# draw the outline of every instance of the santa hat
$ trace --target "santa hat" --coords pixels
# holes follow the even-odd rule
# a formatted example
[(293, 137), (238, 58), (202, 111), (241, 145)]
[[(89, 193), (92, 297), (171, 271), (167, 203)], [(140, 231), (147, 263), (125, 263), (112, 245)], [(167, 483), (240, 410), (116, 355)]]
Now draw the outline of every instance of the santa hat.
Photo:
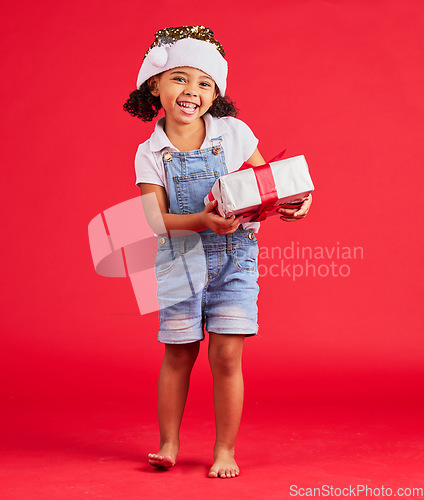
[(137, 88), (153, 76), (173, 68), (186, 66), (201, 70), (213, 78), (222, 96), (225, 95), (228, 64), (224, 58), (225, 53), (221, 44), (214, 39), (214, 33), (209, 29), (202, 26), (181, 26), (162, 29), (155, 34), (155, 40), (146, 53), (137, 78)]

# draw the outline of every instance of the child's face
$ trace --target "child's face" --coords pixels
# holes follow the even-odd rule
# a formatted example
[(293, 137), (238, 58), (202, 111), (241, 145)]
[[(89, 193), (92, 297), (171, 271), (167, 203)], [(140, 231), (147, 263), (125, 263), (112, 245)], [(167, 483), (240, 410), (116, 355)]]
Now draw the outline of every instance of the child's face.
[(165, 111), (166, 118), (181, 124), (187, 124), (193, 122), (207, 112), (217, 95), (215, 83), (211, 77), (202, 71), (191, 67), (177, 67), (152, 78), (150, 84), (158, 90), (152, 90), (152, 94), (160, 97), (161, 103)]

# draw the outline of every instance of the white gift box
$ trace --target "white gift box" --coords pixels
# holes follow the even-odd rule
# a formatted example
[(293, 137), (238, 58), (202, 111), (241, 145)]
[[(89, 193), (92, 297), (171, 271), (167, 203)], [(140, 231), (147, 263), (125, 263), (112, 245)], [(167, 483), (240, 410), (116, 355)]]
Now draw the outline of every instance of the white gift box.
[(304, 156), (300, 155), (295, 157), (281, 160), (255, 167), (247, 165), (236, 171), (222, 176), (217, 179), (211, 190), (204, 200), (205, 205), (216, 198), (217, 202), (216, 210), (223, 218), (242, 214), (241, 223), (246, 222), (263, 220), (268, 216), (276, 214), (280, 204), (298, 204), (314, 190), (307, 163)]

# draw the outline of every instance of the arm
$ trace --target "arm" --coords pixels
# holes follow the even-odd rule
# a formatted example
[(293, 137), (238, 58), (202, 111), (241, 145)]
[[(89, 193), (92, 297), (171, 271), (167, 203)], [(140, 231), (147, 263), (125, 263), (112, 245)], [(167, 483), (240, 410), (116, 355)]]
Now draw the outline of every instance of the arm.
[(154, 184), (140, 183), (143, 207), (145, 212), (147, 221), (154, 232), (159, 235), (165, 235), (172, 231), (177, 231), (181, 235), (202, 231), (209, 228), (218, 234), (228, 234), (232, 233), (238, 228), (240, 216), (238, 217), (233, 216), (227, 219), (220, 216), (213, 211), (217, 201), (209, 203), (203, 212), (188, 214), (172, 214), (168, 213), (168, 202), (166, 192), (163, 186)]
[(251, 156), (247, 161), (246, 163), (248, 163), (253, 166), (258, 166), (263, 165), (267, 163), (262, 156), (257, 147), (254, 152)]

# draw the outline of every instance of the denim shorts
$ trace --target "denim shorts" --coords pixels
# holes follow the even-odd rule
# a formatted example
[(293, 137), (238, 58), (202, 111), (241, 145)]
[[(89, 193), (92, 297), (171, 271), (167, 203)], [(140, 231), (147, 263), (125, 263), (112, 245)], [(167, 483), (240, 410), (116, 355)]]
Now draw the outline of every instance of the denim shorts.
[(205, 339), (204, 330), (220, 334), (240, 334), (248, 336), (256, 335), (258, 330), (257, 317), (257, 301), (259, 289), (257, 260), (259, 251), (256, 237), (252, 230), (245, 230), (240, 227), (231, 235), (220, 235), (210, 232), (202, 232), (184, 236), (158, 237), (158, 250), (155, 262), (155, 271), (157, 282), (157, 294), (159, 306), (159, 321), (160, 329), (157, 340), (164, 343), (188, 343)]

